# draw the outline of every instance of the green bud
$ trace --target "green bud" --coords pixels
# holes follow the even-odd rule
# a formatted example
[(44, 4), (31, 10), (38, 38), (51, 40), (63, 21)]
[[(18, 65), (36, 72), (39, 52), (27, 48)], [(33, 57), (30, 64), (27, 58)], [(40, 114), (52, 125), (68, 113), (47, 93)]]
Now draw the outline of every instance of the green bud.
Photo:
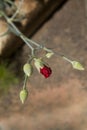
[(74, 69), (80, 70), (84, 70), (84, 69), (83, 65), (76, 61), (73, 61), (71, 62)]
[(25, 89), (24, 89), (20, 91), (20, 99), (22, 103), (23, 105), (25, 101), (26, 100), (28, 95), (28, 91)]
[(54, 53), (53, 52), (49, 52), (45, 55), (47, 58), (51, 58)]
[(23, 67), (24, 74), (25, 73), (27, 76), (31, 76), (33, 71), (33, 68), (31, 64), (26, 63)]

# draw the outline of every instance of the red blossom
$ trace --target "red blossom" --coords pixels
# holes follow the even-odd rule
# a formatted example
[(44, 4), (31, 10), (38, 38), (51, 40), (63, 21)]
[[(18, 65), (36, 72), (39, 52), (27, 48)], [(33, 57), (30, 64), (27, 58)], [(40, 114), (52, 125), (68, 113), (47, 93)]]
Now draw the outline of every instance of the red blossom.
[(40, 72), (43, 76), (44, 75), (45, 78), (47, 78), (51, 75), (52, 71), (50, 67), (47, 67), (45, 64), (43, 68), (40, 68)]

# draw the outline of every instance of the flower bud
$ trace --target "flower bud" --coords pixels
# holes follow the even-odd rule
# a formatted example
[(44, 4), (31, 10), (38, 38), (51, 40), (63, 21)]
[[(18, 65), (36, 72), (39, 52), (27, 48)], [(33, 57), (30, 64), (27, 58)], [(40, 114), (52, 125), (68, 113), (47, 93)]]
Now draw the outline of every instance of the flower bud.
[(22, 103), (23, 105), (25, 101), (26, 100), (28, 95), (28, 91), (25, 89), (24, 89), (20, 91), (20, 99)]
[(84, 70), (84, 69), (83, 65), (76, 61), (73, 61), (71, 62), (74, 69), (80, 70)]
[(27, 76), (31, 76), (33, 71), (33, 68), (31, 64), (26, 63), (23, 67), (24, 74), (25, 73)]
[(51, 68), (46, 65), (45, 64), (41, 59), (35, 59), (35, 65), (39, 72), (46, 78), (47, 78), (51, 75), (52, 71)]
[(54, 53), (53, 52), (49, 52), (45, 55), (46, 57), (47, 58), (51, 58)]

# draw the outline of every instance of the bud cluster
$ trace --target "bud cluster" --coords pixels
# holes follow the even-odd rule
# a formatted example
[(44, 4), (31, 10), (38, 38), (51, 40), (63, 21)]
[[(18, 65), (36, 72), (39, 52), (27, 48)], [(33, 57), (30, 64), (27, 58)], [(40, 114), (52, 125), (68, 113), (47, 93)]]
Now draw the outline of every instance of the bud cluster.
[[(19, 16), (20, 7), (21, 7), (19, 3), (19, 8), (16, 8), (16, 6), (12, 0), (0, 0), (0, 17), (2, 17), (6, 22), (8, 26), (8, 30), (1, 35), (0, 36), (1, 37), (8, 34), (10, 32), (11, 32), (22, 40), (31, 50), (31, 54), (32, 60), (30, 60), (30, 62), (25, 63), (24, 67), (23, 65), (23, 69), (25, 76), (25, 78), (23, 88), (20, 92), (20, 94), (19, 94), (21, 102), (24, 103), (27, 98), (28, 94), (28, 92), (26, 86), (27, 79), (33, 74), (33, 67), (35, 66), (39, 73), (45, 77), (45, 78), (49, 78), (51, 76), (52, 72), (52, 71), (48, 64), (45, 63), (43, 58), (42, 57), (42, 56), (38, 58), (37, 57), (35, 53), (35, 50), (38, 49), (42, 49), (46, 52), (45, 57), (45, 58), (49, 58), (48, 59), (52, 57), (53, 54), (54, 56), (54, 54), (61, 57), (62, 58), (70, 63), (74, 69), (81, 70), (81, 71), (85, 69), (84, 68), (80, 62), (74, 61), (71, 60), (64, 55), (57, 52), (58, 53), (53, 52), (52, 50), (45, 47), (39, 44), (25, 36), (17, 27), (14, 22), (15, 20), (15, 22), (19, 20), (21, 20), (19, 19), (21, 18), (17, 19), (17, 16)], [(6, 11), (5, 9), (4, 11), (4, 7), (10, 5), (11, 5), (17, 9), (14, 14), (10, 17), (7, 16)], [(34, 64), (33, 66), (32, 62), (33, 60)]]
[[(49, 78), (52, 73), (52, 71), (48, 64), (45, 62), (44, 62), (43, 58), (38, 58), (34, 57), (31, 61), (24, 64), (23, 69), (25, 75), (25, 79), (27, 76), (29, 78), (33, 73), (33, 66), (32, 62), (34, 62), (34, 65), (35, 67), (41, 75), (42, 75), (46, 78)], [(26, 89), (26, 84), (27, 80), (25, 80), (23, 88), (20, 92), (20, 96), (19, 94), (21, 102), (24, 103), (26, 101), (28, 94), (27, 87)], [(46, 59), (47, 58), (51, 58), (51, 57), (53, 54), (54, 53), (48, 52), (45, 54)]]

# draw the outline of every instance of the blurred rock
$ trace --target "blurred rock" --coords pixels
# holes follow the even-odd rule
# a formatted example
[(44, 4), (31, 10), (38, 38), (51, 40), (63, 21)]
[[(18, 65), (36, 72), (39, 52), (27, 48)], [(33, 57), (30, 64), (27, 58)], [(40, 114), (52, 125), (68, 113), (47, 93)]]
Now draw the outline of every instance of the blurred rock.
[[(25, 35), (30, 36), (34, 33), (34, 32), (48, 17), (63, 1), (66, 1), (64, 0), (59, 0), (55, 1), (51, 0), (24, 0), (24, 2), (22, 4), (20, 11), (19, 18), (21, 15), (25, 17), (21, 22), (14, 23), (16, 24), (16, 25)], [(0, 56), (7, 57), (11, 55), (12, 53), (16, 51), (16, 49), (20, 47), (23, 43), (20, 39), (21, 38), (18, 38), (12, 34), (8, 34), (8, 35), (1, 37), (0, 38)], [(7, 30), (7, 26), (5, 22), (6, 21), (0, 20), (0, 34), (1, 34)], [(9, 15), (7, 16), (11, 16), (14, 13), (8, 10), (7, 14)], [(15, 0), (15, 4), (18, 6), (19, 5), (19, 1), (17, 0)]]

